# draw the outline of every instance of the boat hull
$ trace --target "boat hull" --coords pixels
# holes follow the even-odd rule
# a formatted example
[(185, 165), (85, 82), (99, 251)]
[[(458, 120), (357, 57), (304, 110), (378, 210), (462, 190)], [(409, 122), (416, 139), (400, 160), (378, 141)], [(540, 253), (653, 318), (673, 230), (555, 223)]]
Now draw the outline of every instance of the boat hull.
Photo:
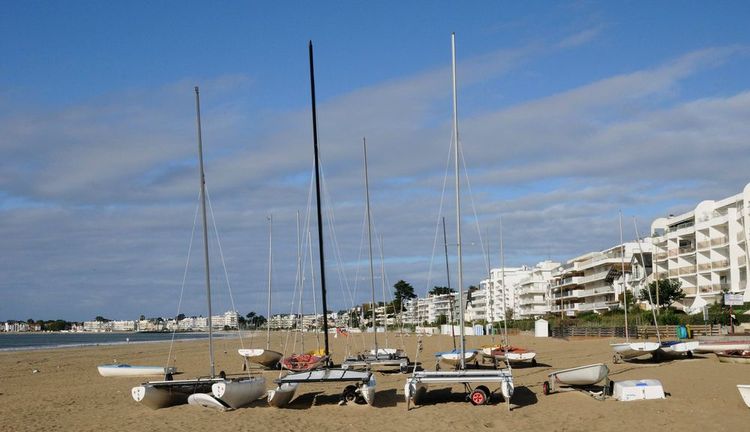
[(750, 351), (724, 351), (720, 352), (717, 352), (716, 355), (720, 362), (727, 363), (746, 364), (750, 364)]
[(149, 366), (136, 366), (124, 364), (106, 364), (104, 365), (99, 365), (97, 368), (100, 375), (106, 377), (129, 376), (164, 376), (169, 373), (175, 373), (177, 368), (171, 367)]
[[(447, 364), (454, 366), (458, 366), (461, 362), (461, 353), (456, 351), (436, 353), (436, 357), (441, 361)], [(468, 350), (464, 352), (464, 363), (469, 363), (475, 361), (477, 355), (477, 351), (473, 350)]]
[(684, 342), (673, 341), (669, 342), (662, 342), (660, 348), (655, 352), (659, 355), (665, 357), (681, 357), (685, 355), (692, 356), (692, 352), (699, 346), (699, 342), (695, 341)]
[(507, 347), (498, 346), (494, 347), (484, 347), (481, 352), (484, 357), (505, 361), (511, 363), (520, 363), (534, 360), (536, 356), (536, 352), (517, 347)]
[(648, 355), (652, 355), (661, 346), (656, 342), (625, 342), (623, 343), (615, 343), (610, 345), (615, 354), (615, 356), (625, 360), (634, 359)]
[(605, 379), (610, 371), (605, 364), (600, 363), (557, 371), (549, 374), (549, 378), (560, 384), (575, 386), (580, 386), (593, 385)]
[(293, 372), (305, 372), (317, 369), (323, 366), (327, 359), (325, 356), (320, 356), (312, 354), (302, 354), (300, 355), (293, 355), (283, 358), (280, 362), (282, 368)]
[(738, 390), (746, 406), (750, 407), (750, 385), (737, 385)]
[(724, 351), (739, 351), (750, 350), (750, 341), (699, 341), (699, 346), (693, 351), (697, 353), (714, 353)]
[(212, 385), (212, 395), (234, 409), (246, 406), (266, 394), (266, 381), (264, 377), (252, 377), (238, 380), (230, 380), (218, 382)]
[(278, 408), (284, 407), (290, 403), (294, 396), (298, 387), (298, 383), (282, 383), (275, 389), (269, 390), (267, 399), (270, 406)]
[(131, 389), (131, 395), (135, 401), (152, 409), (158, 409), (186, 403), (189, 396), (195, 393), (207, 393), (211, 392), (211, 386), (218, 380), (210, 379), (198, 379), (194, 380), (156, 381), (142, 384)]
[(281, 353), (272, 350), (260, 349), (238, 349), (238, 353), (249, 362), (262, 365), (264, 367), (272, 369), (277, 367), (283, 356)]

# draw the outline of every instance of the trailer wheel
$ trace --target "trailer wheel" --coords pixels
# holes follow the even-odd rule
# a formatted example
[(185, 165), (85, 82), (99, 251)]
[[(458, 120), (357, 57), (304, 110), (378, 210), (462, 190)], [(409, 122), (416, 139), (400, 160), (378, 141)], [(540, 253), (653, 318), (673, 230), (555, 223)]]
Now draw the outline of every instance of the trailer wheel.
[(689, 358), (693, 358), (693, 353), (692, 351), (688, 351), (687, 353), (687, 357)]
[(473, 405), (482, 405), (486, 404), (488, 400), (488, 395), (481, 386), (475, 389), (471, 392), (469, 397), (470, 401)]
[(545, 395), (549, 395), (550, 393), (550, 385), (548, 381), (544, 381), (543, 384), (542, 388), (544, 396)]
[(622, 356), (618, 353), (617, 353), (613, 355), (613, 363), (615, 364), (619, 364), (622, 360)]
[(357, 389), (355, 385), (350, 385), (346, 387), (342, 393), (342, 400), (346, 403), (356, 402), (358, 397), (357, 393)]
[(536, 367), (537, 366), (537, 362), (535, 358), (531, 360), (531, 363), (532, 367)]

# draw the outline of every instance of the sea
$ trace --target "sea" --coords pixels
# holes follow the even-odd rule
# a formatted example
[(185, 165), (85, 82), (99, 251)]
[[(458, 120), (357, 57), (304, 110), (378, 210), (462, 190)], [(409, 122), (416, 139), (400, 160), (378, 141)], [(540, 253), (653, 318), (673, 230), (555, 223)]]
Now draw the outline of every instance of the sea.
[[(35, 333), (0, 333), (0, 351), (9, 351), (56, 348), (80, 347), (104, 345), (114, 345), (132, 343), (156, 342), (171, 341), (173, 333), (140, 333), (136, 332), (120, 333), (67, 333), (61, 332)], [(208, 338), (208, 333), (174, 333), (174, 340), (198, 340)], [(219, 334), (214, 337), (221, 337), (227, 335)]]

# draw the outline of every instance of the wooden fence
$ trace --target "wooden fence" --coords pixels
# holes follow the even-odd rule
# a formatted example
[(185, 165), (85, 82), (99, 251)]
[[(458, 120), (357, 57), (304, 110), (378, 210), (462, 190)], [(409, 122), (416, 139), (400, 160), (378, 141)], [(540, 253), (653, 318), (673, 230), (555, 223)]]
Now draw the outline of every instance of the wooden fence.
[[(625, 327), (598, 327), (568, 326), (566, 327), (555, 327), (551, 328), (551, 336), (560, 338), (569, 337), (592, 337), (625, 338)], [(693, 337), (704, 336), (719, 336), (721, 333), (721, 325), (691, 325), (687, 326), (691, 331)], [(642, 339), (656, 338), (656, 327), (652, 326), (628, 326), (628, 332), (631, 338)], [(659, 334), (664, 338), (673, 339), (677, 337), (677, 330), (678, 326), (659, 326)]]

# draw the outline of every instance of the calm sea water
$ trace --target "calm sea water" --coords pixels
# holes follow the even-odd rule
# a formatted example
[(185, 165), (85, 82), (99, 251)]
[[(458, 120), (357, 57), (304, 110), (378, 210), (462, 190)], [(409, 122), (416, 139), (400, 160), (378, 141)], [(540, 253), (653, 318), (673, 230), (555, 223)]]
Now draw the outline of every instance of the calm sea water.
[[(169, 341), (172, 337), (172, 333), (0, 333), (0, 351), (69, 347), (122, 344), (136, 342), (148, 342)], [(175, 340), (203, 339), (209, 336), (205, 333), (175, 333)]]

